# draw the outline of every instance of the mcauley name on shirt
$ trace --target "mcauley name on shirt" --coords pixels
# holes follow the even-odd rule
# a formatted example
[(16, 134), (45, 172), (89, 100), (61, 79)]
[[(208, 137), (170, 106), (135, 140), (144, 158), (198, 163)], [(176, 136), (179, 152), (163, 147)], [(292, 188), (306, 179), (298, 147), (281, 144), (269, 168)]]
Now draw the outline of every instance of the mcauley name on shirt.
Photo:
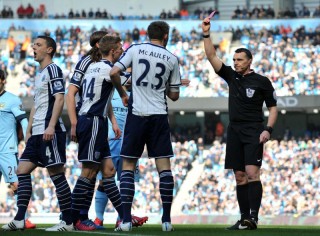
[(100, 69), (101, 68), (99, 68), (95, 67), (97, 68), (92, 68), (87, 71), (89, 73), (99, 73)]
[(140, 54), (141, 54), (154, 57), (157, 58), (169, 61), (170, 59), (170, 57), (166, 55), (162, 54), (161, 53), (152, 51), (150, 52), (146, 50), (141, 50), (140, 48), (139, 53)]

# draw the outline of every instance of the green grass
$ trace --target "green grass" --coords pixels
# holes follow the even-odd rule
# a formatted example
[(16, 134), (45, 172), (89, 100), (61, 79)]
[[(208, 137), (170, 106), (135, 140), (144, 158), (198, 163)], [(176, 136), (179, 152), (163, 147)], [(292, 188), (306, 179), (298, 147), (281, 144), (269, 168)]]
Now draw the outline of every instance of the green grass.
[(148, 224), (138, 228), (133, 228), (133, 231), (129, 232), (114, 232), (113, 229), (114, 225), (105, 225), (107, 229), (106, 230), (87, 232), (80, 231), (66, 232), (47, 232), (43, 230), (49, 225), (37, 225), (40, 229), (19, 231), (12, 232), (0, 231), (0, 236), (40, 236), (44, 235), (79, 236), (88, 236), (111, 235), (115, 236), (128, 235), (136, 236), (145, 235), (153, 236), (162, 235), (162, 236), (166, 235), (175, 236), (173, 235), (190, 236), (215, 235), (220, 236), (233, 236), (231, 235), (240, 236), (256, 236), (313, 236), (320, 235), (320, 226), (259, 226), (258, 230), (250, 231), (226, 231), (224, 225), (192, 225), (188, 224), (182, 225), (174, 225), (176, 231), (172, 232), (161, 232), (161, 225), (156, 225)]

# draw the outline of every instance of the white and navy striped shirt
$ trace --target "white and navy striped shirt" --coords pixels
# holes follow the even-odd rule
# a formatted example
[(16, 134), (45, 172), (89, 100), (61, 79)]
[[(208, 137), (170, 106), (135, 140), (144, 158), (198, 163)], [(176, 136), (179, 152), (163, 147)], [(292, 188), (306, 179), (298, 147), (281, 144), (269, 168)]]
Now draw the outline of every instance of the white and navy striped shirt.
[(156, 114), (167, 114), (166, 88), (167, 82), (169, 85), (169, 90), (178, 92), (181, 85), (181, 77), (180, 75), (178, 58), (170, 52), (164, 47), (149, 43), (143, 43), (141, 44), (135, 44), (129, 47), (115, 65), (122, 70), (126, 70), (128, 67), (132, 67), (132, 92), (129, 101), (129, 108), (132, 109), (132, 113), (136, 115), (146, 116)]
[[(71, 84), (79, 88), (80, 88), (80, 84), (87, 70), (91, 63), (93, 63), (93, 60), (92, 60), (90, 55), (86, 56), (85, 56), (76, 64), (75, 68), (74, 73), (70, 81), (70, 85)], [(81, 96), (82, 92), (81, 89), (78, 90), (80, 91), (76, 94), (75, 98), (76, 102), (76, 111), (79, 112), (81, 105), (82, 99), (81, 101)]]
[[(114, 88), (110, 78), (110, 71), (113, 65), (110, 61), (106, 60), (102, 60), (96, 63), (92, 63), (87, 70), (82, 80), (79, 81), (82, 92), (82, 105), (78, 115), (85, 115), (98, 116), (106, 118), (107, 109), (107, 105), (112, 97), (113, 92)], [(121, 83), (125, 84), (130, 77), (131, 76), (121, 76)]]
[[(32, 129), (32, 135), (36, 135), (43, 134), (49, 123), (52, 115), (55, 98), (55, 94), (59, 93), (64, 94), (65, 90), (64, 81), (61, 69), (56, 65), (56, 64), (52, 63), (47, 66), (39, 73), (36, 75), (35, 82), (35, 94), (34, 99), (35, 113), (33, 118)], [(55, 127), (55, 132), (66, 132), (62, 119), (60, 117)]]

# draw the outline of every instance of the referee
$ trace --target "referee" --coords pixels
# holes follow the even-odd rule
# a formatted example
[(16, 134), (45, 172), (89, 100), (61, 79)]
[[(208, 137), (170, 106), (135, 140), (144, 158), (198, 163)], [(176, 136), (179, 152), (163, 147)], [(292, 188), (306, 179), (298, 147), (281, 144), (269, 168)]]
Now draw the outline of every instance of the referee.
[[(225, 164), (225, 169), (233, 169), (235, 175), (237, 198), (241, 215), (241, 219), (234, 225), (227, 228), (229, 230), (239, 230), (246, 229), (253, 230), (257, 229), (259, 208), (260, 208), (263, 190), (260, 178), (260, 170), (263, 154), (263, 145), (269, 140), (275, 123), (277, 118), (277, 103), (275, 91), (271, 83), (267, 77), (255, 73), (250, 67), (252, 60), (252, 54), (248, 49), (242, 48), (237, 49), (233, 57), (234, 69), (230, 66), (226, 66), (217, 56), (210, 37), (210, 18), (205, 18), (202, 23), (202, 27), (205, 52), (208, 59), (216, 73), (227, 82), (229, 89), (229, 117), (230, 121), (227, 132), (227, 142)], [(267, 126), (263, 126), (263, 105), (264, 101), (269, 111)]]

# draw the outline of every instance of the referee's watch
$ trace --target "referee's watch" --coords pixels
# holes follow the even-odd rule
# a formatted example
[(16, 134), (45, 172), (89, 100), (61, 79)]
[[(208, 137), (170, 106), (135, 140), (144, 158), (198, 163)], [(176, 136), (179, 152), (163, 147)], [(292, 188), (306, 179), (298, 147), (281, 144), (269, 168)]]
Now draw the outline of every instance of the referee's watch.
[(269, 132), (270, 136), (272, 134), (273, 130), (274, 129), (270, 126), (266, 126), (264, 129), (264, 130)]

